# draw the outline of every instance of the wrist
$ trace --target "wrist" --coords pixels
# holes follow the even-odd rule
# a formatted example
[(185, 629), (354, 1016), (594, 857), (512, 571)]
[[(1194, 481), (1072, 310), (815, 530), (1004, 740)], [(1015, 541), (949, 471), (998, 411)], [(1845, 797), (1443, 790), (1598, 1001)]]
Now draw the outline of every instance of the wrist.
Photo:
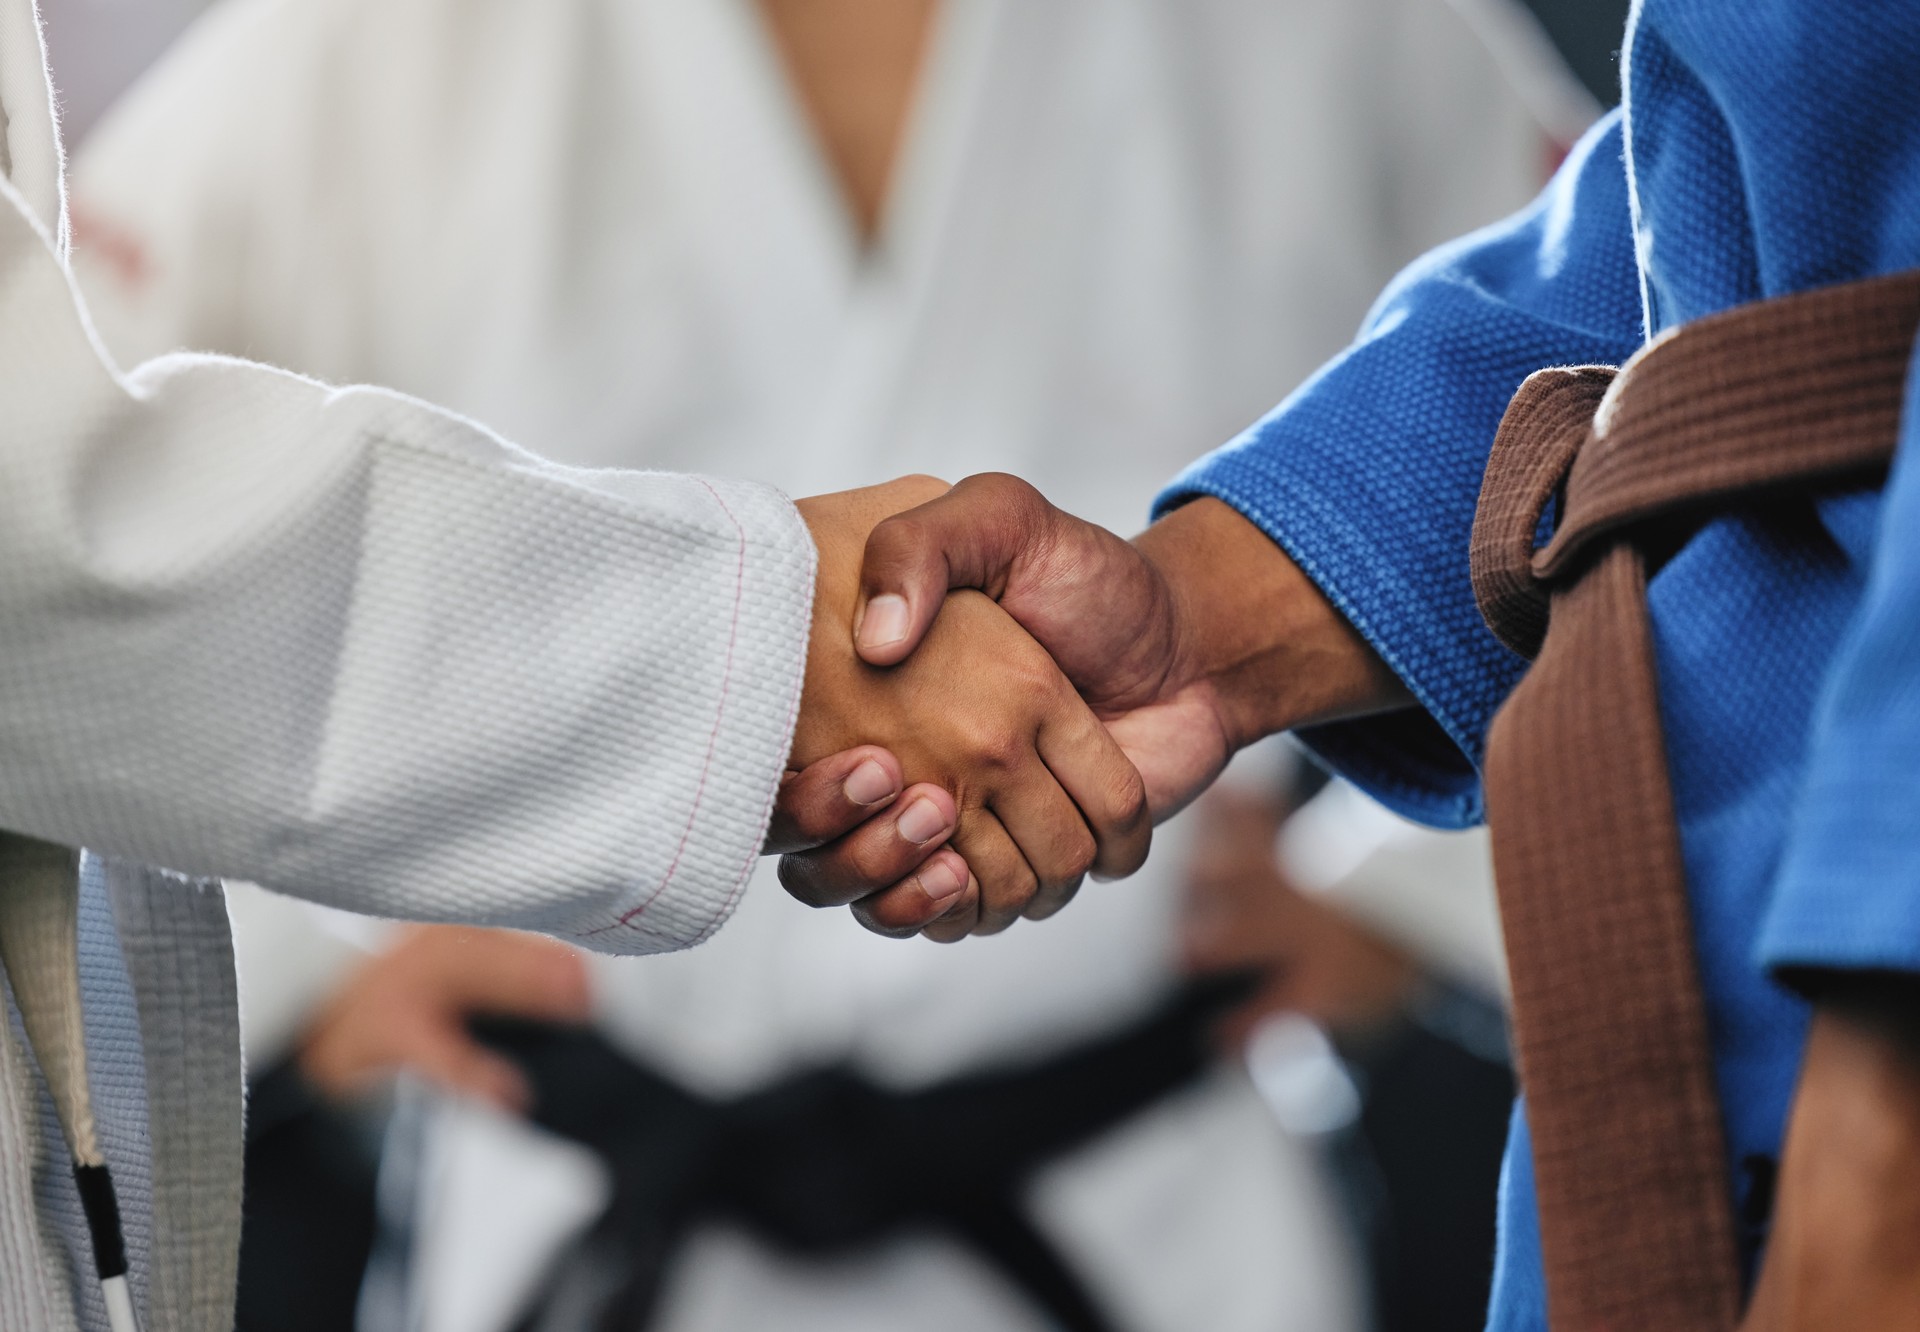
[(1836, 1002), (1821, 999), (1815, 1009), (1787, 1132), (1766, 1255), (1742, 1332), (1791, 1332), (1795, 1329), (1911, 1327), (1910, 1312), (1920, 1305), (1920, 1271), (1911, 1258), (1920, 1241), (1920, 1071), (1905, 1030), (1912, 1020), (1905, 1011), (1889, 1015), (1872, 993), (1864, 1009), (1853, 992)]
[(1135, 546), (1165, 585), (1175, 639), (1166, 694), (1192, 689), (1208, 699), (1232, 748), (1236, 750), (1272, 734), (1305, 725), (1397, 709), (1412, 702), (1406, 687), (1273, 539), (1225, 502), (1202, 497), (1174, 511), (1136, 538)]
[(858, 660), (853, 639), (861, 562), (868, 536), (881, 520), (936, 497), (949, 488), (945, 483), (925, 476), (909, 476), (877, 486), (799, 499), (795, 505), (814, 543), (817, 555), (814, 604), (802, 696), (789, 761), (795, 769), (859, 743), (859, 728), (854, 725), (859, 685), (877, 670)]

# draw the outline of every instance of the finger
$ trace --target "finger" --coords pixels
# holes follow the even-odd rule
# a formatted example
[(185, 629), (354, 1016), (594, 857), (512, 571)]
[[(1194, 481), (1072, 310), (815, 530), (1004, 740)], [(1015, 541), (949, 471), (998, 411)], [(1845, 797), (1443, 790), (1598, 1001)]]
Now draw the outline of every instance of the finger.
[(1031, 921), (1045, 920), (1057, 913), (1072, 901), (1077, 895), (1084, 883), (1084, 878), (1050, 891), (1043, 889), (1022, 913), (1024, 918)]
[(980, 883), (970, 876), (968, 888), (951, 909), (921, 929), (921, 936), (933, 942), (944, 944), (957, 943), (971, 936), (979, 926), (982, 901)]
[[(1025, 898), (1017, 901), (998, 885), (988, 885), (982, 924), (1003, 928), (1015, 918), (1037, 911), (1040, 917), (1053, 914), (1073, 896), (1096, 858), (1097, 845), (1078, 808), (1043, 765), (1033, 762), (1030, 771), (1013, 776), (994, 796), (989, 807), (1024, 861), (1034, 886)], [(969, 848), (969, 863), (980, 869)]]
[[(1041, 889), (1041, 881), (1023, 849), (995, 809), (980, 809), (968, 812), (950, 845), (964, 858), (979, 887), (978, 918), (966, 932), (981, 935), (998, 933), (1015, 922)], [(1053, 812), (1053, 818), (1069, 818), (1078, 825), (1078, 816), (1058, 788), (1049, 781), (1059, 807)], [(1041, 839), (1037, 820), (1029, 824), (1036, 841)], [(1085, 839), (1084, 825), (1080, 825), (1081, 837)]]
[(930, 857), (919, 870), (902, 882), (852, 904), (852, 913), (862, 926), (875, 933), (894, 938), (908, 938), (956, 913), (971, 923), (977, 913), (978, 885), (969, 872), (966, 861), (955, 851), (943, 848)]
[[(783, 886), (800, 901), (815, 907), (839, 906), (854, 902), (902, 882), (948, 841), (958, 822), (953, 796), (943, 788), (924, 783), (908, 790), (885, 813), (873, 818), (840, 839), (814, 851), (784, 856), (778, 872)], [(942, 878), (930, 886), (946, 887)]]
[(502, 930), (473, 931), (449, 957), (448, 994), (456, 1015), (481, 1013), (564, 1023), (586, 1022), (592, 1015), (591, 993), (584, 957), (572, 947), (538, 936)]
[[(1062, 704), (1042, 719), (1035, 745), (1050, 774), (1076, 806), (1092, 838), (1095, 853), (1087, 869), (1100, 878), (1122, 878), (1139, 870), (1151, 847), (1153, 819), (1142, 777), (1108, 730), (1078, 698), (1066, 694)], [(1016, 838), (1027, 848), (1025, 837), (1016, 829)]]
[(855, 642), (860, 655), (872, 665), (892, 665), (906, 658), (920, 642), (952, 588), (978, 588), (996, 597), (1017, 559), (1037, 542), (1044, 542), (1057, 511), (1031, 485), (1005, 474), (985, 474), (965, 479), (939, 498), (880, 522), (869, 535), (864, 556), (860, 597), (855, 616)]
[(404, 1067), (444, 1090), (484, 1101), (509, 1114), (523, 1114), (532, 1108), (532, 1089), (524, 1073), (512, 1062), (476, 1042), (460, 1028), (440, 1029), (432, 1040), (415, 1048)]
[(899, 762), (888, 750), (875, 746), (862, 746), (823, 759), (783, 778), (764, 850), (772, 855), (818, 848), (850, 832), (887, 807), (902, 790), (903, 778)]

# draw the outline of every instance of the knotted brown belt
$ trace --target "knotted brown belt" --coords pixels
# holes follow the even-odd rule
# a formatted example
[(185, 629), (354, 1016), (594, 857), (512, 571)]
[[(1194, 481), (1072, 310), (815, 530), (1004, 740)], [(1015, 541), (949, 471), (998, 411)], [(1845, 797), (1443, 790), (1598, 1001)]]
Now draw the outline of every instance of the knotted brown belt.
[[(1770, 300), (1698, 321), (1654, 342), (1622, 368), (1547, 369), (1529, 377), (1507, 409), (1487, 467), (1472, 539), (1472, 580), (1483, 616), (1502, 641), (1534, 662), (1491, 725), (1485, 784), (1513, 989), (1515, 1045), (1528, 1111), (1551, 1322), (1555, 1332), (1724, 1332), (1738, 1321), (1742, 1298), (1722, 1132), (1662, 733), (1646, 594), (1649, 571), (1702, 522), (1733, 507), (1870, 480), (1883, 473), (1894, 448), (1920, 311), (1920, 272)], [(1562, 506), (1553, 539), (1535, 549), (1543, 515), (1557, 494)]]

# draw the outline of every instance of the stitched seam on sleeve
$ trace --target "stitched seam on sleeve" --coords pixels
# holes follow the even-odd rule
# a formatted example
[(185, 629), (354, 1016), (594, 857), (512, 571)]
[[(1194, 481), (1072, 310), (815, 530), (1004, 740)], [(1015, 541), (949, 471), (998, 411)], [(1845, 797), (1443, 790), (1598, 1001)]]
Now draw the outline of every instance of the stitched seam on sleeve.
[[(702, 478), (694, 477), (695, 481), (711, 495), (737, 532), (737, 556), (735, 585), (729, 632), (714, 720), (690, 810), (673, 857), (659, 885), (637, 905), (619, 916), (613, 923), (588, 932), (584, 937), (596, 937), (624, 927), (632, 927), (671, 886), (678, 873), (702, 808), (734, 680), (736, 651), (742, 606), (744, 601), (748, 543), (746, 529), (716, 489)], [(725, 914), (724, 906), (711, 917), (707, 930), (711, 931), (711, 920)]]

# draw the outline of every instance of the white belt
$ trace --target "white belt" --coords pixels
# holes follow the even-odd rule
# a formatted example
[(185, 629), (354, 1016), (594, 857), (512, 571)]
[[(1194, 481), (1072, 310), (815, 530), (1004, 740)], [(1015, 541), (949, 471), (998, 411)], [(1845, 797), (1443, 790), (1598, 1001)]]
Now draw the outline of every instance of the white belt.
[(112, 1179), (96, 1133), (89, 1080), (78, 962), (79, 852), (8, 832), (0, 832), (0, 955), (29, 1041), (49, 1087), (72, 1160), (75, 1181), (92, 1237), (96, 1265), (112, 1332), (139, 1332), (127, 1276), (126, 1250)]

